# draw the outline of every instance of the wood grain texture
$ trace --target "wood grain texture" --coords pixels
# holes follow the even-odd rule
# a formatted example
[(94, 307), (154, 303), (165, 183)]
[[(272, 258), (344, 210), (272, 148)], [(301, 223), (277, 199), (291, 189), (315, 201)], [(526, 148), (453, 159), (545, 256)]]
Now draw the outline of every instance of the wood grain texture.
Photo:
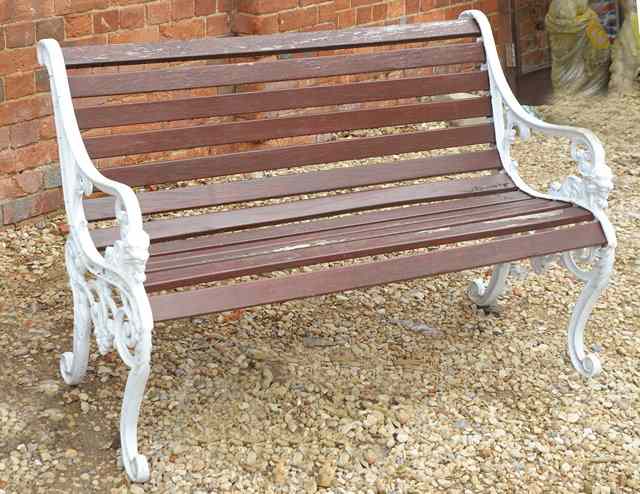
[(408, 49), (367, 54), (327, 56), (310, 58), (215, 65), (206, 65), (193, 67), (98, 75), (70, 76), (69, 81), (72, 97), (100, 96), (208, 87), (305, 79), (372, 72), (382, 72), (412, 68), (456, 64), (480, 63), (484, 62), (484, 52), (481, 44), (477, 43)]
[[(487, 194), (507, 192), (516, 189), (513, 183), (504, 173), (490, 176), (460, 180), (450, 180), (438, 182), (349, 193), (267, 206), (249, 208), (170, 219), (157, 220), (145, 223), (145, 230), (149, 235), (152, 242), (199, 235), (212, 232), (246, 228), (281, 223), (325, 216), (412, 203), (436, 201)], [(115, 228), (92, 230), (91, 235), (98, 249), (109, 245), (118, 238), (119, 230)]]
[(134, 186), (166, 183), (194, 179), (281, 169), (323, 163), (329, 163), (380, 156), (384, 156), (436, 149), (442, 149), (495, 142), (494, 126), (487, 124), (411, 133), (347, 139), (316, 144), (289, 146), (206, 157), (157, 162), (105, 169), (102, 173), (107, 177)]
[(599, 223), (595, 222), (549, 231), (462, 247), (444, 249), (424, 254), (402, 257), (390, 260), (325, 270), (282, 278), (174, 293), (151, 296), (150, 300), (155, 321), (161, 321), (255, 306), (368, 287), (486, 266), (586, 247), (603, 245), (606, 241)]
[(283, 225), (221, 233), (192, 238), (154, 243), (150, 248), (151, 257), (149, 261), (150, 264), (173, 258), (179, 259), (184, 257), (184, 253), (188, 251), (192, 255), (198, 255), (205, 250), (211, 252), (219, 249), (236, 248), (262, 241), (267, 241), (323, 232), (336, 232), (349, 228), (362, 227), (373, 228), (382, 223), (415, 218), (443, 213), (453, 213), (483, 207), (498, 205), (506, 205), (513, 206), (520, 202), (529, 200), (531, 196), (519, 191), (449, 200), (440, 202), (370, 211), (357, 214), (313, 221), (307, 221)]
[(89, 67), (124, 64), (224, 58), (240, 56), (267, 55), (370, 46), (477, 36), (480, 31), (473, 20), (454, 20), (450, 21), (416, 24), (385, 26), (321, 32), (290, 33), (269, 35), (198, 39), (186, 41), (168, 41), (157, 43), (71, 47), (63, 48), (63, 53), (67, 67)]
[[(313, 264), (315, 257), (310, 252), (330, 256), (336, 253), (358, 257), (357, 246), (371, 248), (378, 245), (393, 252), (395, 243), (404, 239), (410, 241), (428, 241), (428, 245), (434, 245), (431, 241), (454, 242), (460, 232), (497, 236), (506, 228), (540, 228), (591, 220), (593, 216), (578, 207), (566, 212), (560, 210), (569, 209), (568, 205), (547, 200), (532, 199), (515, 204), (486, 206), (465, 211), (450, 212), (361, 226), (318, 233), (307, 233), (282, 239), (258, 241), (242, 246), (234, 246), (178, 256), (156, 258), (147, 265), (149, 287), (164, 280), (161, 289), (169, 288), (164, 282), (170, 280), (190, 285), (195, 276), (210, 280), (208, 276), (225, 276), (225, 265), (241, 268), (253, 266), (267, 273), (271, 266), (265, 259), (288, 262), (298, 259), (307, 264)], [(495, 223), (486, 223), (509, 218), (514, 220)], [(528, 215), (539, 215), (533, 218), (519, 218)], [(468, 228), (460, 229), (465, 224)]]
[[(203, 186), (197, 186), (150, 192), (137, 193), (143, 215), (148, 214), (212, 206), (320, 192), (431, 177), (489, 170), (498, 170), (501, 166), (499, 156), (495, 150), (483, 151), (401, 161), (375, 165), (351, 167), (292, 174), (251, 180), (246, 180)], [(115, 202), (113, 196), (94, 199), (85, 199), (84, 204), (86, 218), (90, 221), (114, 219)]]
[(488, 77), (486, 72), (463, 73), (411, 78), (303, 88), (251, 92), (208, 97), (199, 97), (162, 101), (139, 103), (95, 106), (76, 109), (76, 115), (80, 129), (101, 128), (106, 127), (220, 116), (334, 105), (438, 95), (453, 93), (484, 90), (488, 90)]
[(392, 228), (380, 235), (362, 239), (353, 239), (347, 238), (340, 242), (325, 244), (321, 242), (304, 247), (294, 246), (244, 257), (149, 273), (144, 287), (149, 291), (157, 291), (250, 275), (262, 274), (280, 270), (395, 252), (512, 234), (539, 229), (555, 227), (592, 219), (592, 215), (586, 210), (579, 208), (568, 208), (538, 218), (516, 219), (484, 223), (481, 215), (477, 215), (475, 220), (460, 226), (443, 227), (443, 223), (437, 223), (441, 229), (434, 229), (426, 222), (410, 226)]
[(244, 142), (256, 142), (288, 137), (322, 134), (350, 130), (370, 129), (374, 128), (477, 117), (484, 117), (490, 114), (490, 99), (485, 97), (443, 102), (397, 106), (386, 108), (334, 112), (268, 119), (262, 119), (224, 124), (191, 126), (186, 128), (161, 130), (90, 138), (85, 139), (86, 148), (92, 158), (99, 158), (210, 146)]

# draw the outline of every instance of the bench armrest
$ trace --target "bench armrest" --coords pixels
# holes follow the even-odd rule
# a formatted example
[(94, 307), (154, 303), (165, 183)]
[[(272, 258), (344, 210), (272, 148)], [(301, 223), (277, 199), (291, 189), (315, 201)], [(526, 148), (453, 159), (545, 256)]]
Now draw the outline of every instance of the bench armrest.
[[(489, 21), (483, 12), (476, 10), (469, 10), (461, 13), (460, 18), (473, 18), (478, 24), (486, 54), (486, 69), (489, 75), (496, 143), (505, 171), (520, 189), (535, 197), (560, 200), (573, 203), (591, 211), (601, 224), (609, 245), (614, 248), (616, 244), (615, 230), (606, 215), (608, 197), (613, 188), (613, 175), (611, 169), (606, 165), (604, 148), (599, 140), (591, 131), (575, 127), (550, 124), (532, 115), (524, 109), (513, 94), (502, 69)], [(547, 194), (536, 191), (520, 177), (517, 162), (511, 158), (511, 147), (516, 137), (516, 128), (521, 139), (528, 139), (532, 129), (548, 135), (568, 138), (571, 142), (571, 156), (578, 164), (579, 176), (570, 176), (563, 183), (553, 182)]]
[[(99, 351), (104, 354), (114, 348), (130, 369), (122, 405), (120, 443), (123, 463), (131, 479), (138, 481), (148, 481), (149, 470), (146, 458), (137, 452), (137, 423), (140, 404), (149, 372), (153, 322), (153, 314), (144, 286), (146, 262), (149, 256), (149, 238), (142, 226), (142, 217), (138, 199), (130, 187), (104, 177), (95, 167), (86, 150), (75, 116), (62, 50), (55, 40), (48, 39), (38, 42), (38, 59), (47, 69), (50, 81), (67, 219), (70, 229), (66, 244), (66, 267), (74, 301), (74, 352), (64, 353), (59, 365), (64, 381), (70, 384), (78, 383), (86, 372), (88, 357), (88, 339), (92, 328), (95, 335)], [(94, 188), (115, 197), (115, 216), (120, 228), (120, 238), (102, 254), (97, 249), (90, 235), (83, 205), (83, 197), (93, 192)]]
[[(65, 206), (71, 237), (83, 256), (98, 269), (108, 269), (107, 265), (112, 263), (110, 257), (117, 257), (120, 268), (125, 276), (131, 276), (138, 282), (144, 281), (144, 270), (148, 256), (149, 238), (143, 229), (141, 211), (137, 197), (129, 186), (109, 179), (103, 176), (94, 165), (86, 150), (77, 122), (73, 106), (63, 54), (58, 42), (52, 39), (40, 40), (37, 49), (39, 62), (46, 67), (49, 75), (60, 161)], [(115, 197), (115, 216), (120, 228), (120, 238), (113, 246), (108, 248), (104, 258), (98, 251), (90, 236), (83, 205), (83, 197), (92, 193), (94, 188)]]

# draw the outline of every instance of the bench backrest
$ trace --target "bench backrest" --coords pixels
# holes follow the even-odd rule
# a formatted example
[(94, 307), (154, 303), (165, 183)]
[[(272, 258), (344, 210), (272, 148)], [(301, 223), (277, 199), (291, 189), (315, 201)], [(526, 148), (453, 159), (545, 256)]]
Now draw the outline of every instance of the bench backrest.
[[(77, 117), (90, 156), (102, 163), (104, 175), (133, 186), (141, 186), (360, 159), (490, 143), (495, 139), (491, 123), (452, 127), (436, 123), (430, 130), (411, 125), (491, 115), (490, 101), (486, 94), (466, 99), (432, 101), (429, 97), (451, 93), (487, 91), (488, 74), (479, 67), (486, 60), (477, 25), (471, 19), (445, 22), (336, 31), (177, 41), (151, 44), (72, 47), (63, 50)], [(497, 158), (479, 166), (478, 159), (452, 160), (442, 169), (442, 175), (500, 167)], [(359, 134), (361, 129), (389, 128), (379, 135)], [(324, 184), (324, 190), (342, 188), (342, 183)]]

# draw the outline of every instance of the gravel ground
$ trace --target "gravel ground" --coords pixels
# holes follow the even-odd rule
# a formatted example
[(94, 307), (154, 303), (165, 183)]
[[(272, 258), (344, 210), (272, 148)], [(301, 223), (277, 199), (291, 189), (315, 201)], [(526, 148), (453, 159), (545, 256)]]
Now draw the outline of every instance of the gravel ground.
[[(640, 96), (612, 100), (562, 102), (539, 109), (547, 120), (592, 128), (603, 139), (617, 180), (610, 211), (620, 237), (615, 278), (590, 320), (589, 345), (602, 354), (604, 373), (587, 382), (574, 371), (565, 355), (565, 324), (582, 285), (557, 266), (542, 276), (517, 277), (495, 311), (478, 311), (465, 296), (466, 285), (483, 270), (156, 325), (152, 371), (139, 428), (141, 451), (150, 458), (153, 479), (143, 486), (130, 486), (116, 461), (118, 446), (117, 422), (126, 369), (115, 354), (100, 356), (93, 351), (85, 384), (71, 388), (58, 377), (58, 356), (71, 348), (72, 313), (63, 264), (63, 238), (58, 231), (62, 216), (0, 232), (0, 345), (5, 356), (0, 371), (0, 494), (34, 492), (173, 492), (418, 493), (441, 492), (568, 492), (615, 493), (640, 491), (640, 306), (636, 281), (640, 275)], [(572, 172), (566, 141), (536, 137), (517, 148), (523, 175), (538, 185)]]

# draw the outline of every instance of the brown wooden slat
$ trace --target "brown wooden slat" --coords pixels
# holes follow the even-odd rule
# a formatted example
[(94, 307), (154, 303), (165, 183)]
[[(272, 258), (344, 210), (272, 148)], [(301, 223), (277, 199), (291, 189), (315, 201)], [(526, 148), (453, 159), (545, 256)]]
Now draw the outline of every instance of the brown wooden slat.
[(112, 168), (103, 170), (103, 174), (109, 178), (134, 186), (156, 184), (211, 177), (254, 172), (264, 170), (271, 170), (322, 163), (328, 163), (366, 158), (376, 156), (384, 156), (436, 149), (441, 149), (495, 142), (494, 127), (488, 124), (429, 131), (342, 140), (317, 144), (292, 146), (189, 159), (157, 162), (139, 165)]
[[(160, 255), (152, 255), (147, 264), (147, 271), (151, 272), (174, 263), (181, 266), (190, 263), (193, 259), (197, 264), (201, 259), (208, 258), (216, 259), (218, 255), (225, 255), (251, 251), (266, 246), (283, 245), (306, 242), (318, 238), (326, 239), (359, 233), (374, 232), (395, 225), (408, 224), (441, 218), (466, 218), (475, 211), (493, 211), (518, 210), (524, 206), (531, 207), (541, 201), (552, 210), (570, 206), (570, 204), (529, 198), (522, 199), (487, 204), (474, 207), (462, 207), (463, 200), (446, 201), (439, 203), (404, 207), (388, 210), (372, 212), (335, 218), (220, 234), (207, 237), (208, 245), (200, 244), (203, 237), (172, 242), (184, 245), (181, 251)], [(481, 198), (486, 199), (496, 196), (483, 196), (478, 198), (473, 198), (466, 202), (479, 202)], [(507, 193), (502, 196), (513, 195), (517, 193)]]
[(67, 67), (87, 67), (123, 64), (223, 58), (237, 56), (263, 55), (314, 51), (326, 49), (338, 49), (401, 43), (438, 40), (474, 36), (480, 34), (477, 25), (470, 19), (420, 24), (400, 25), (307, 33), (289, 33), (263, 36), (248, 36), (224, 38), (209, 38), (185, 41), (169, 41), (158, 43), (74, 47), (62, 48)]
[(233, 248), (249, 244), (254, 242), (281, 239), (307, 234), (342, 230), (365, 225), (372, 227), (377, 224), (402, 219), (407, 220), (413, 218), (447, 212), (461, 211), (484, 206), (503, 204), (514, 204), (531, 199), (528, 195), (520, 191), (458, 199), (426, 204), (401, 207), (379, 211), (372, 211), (346, 216), (270, 227), (221, 233), (193, 238), (161, 242), (152, 244), (150, 248), (151, 257), (150, 263), (164, 259), (178, 258), (183, 257), (185, 252), (195, 255), (204, 250), (212, 251), (217, 248)]
[(575, 207), (549, 213), (543, 217), (510, 219), (498, 222), (475, 222), (439, 230), (421, 222), (422, 229), (417, 224), (413, 230), (405, 228), (392, 228), (382, 236), (347, 241), (325, 245), (313, 245), (309, 247), (276, 251), (248, 257), (226, 260), (183, 268), (149, 273), (145, 286), (148, 291), (156, 291), (249, 275), (262, 274), (279, 270), (395, 252), (517, 233), (543, 228), (549, 228), (586, 221), (594, 218), (587, 210)]
[(114, 74), (71, 76), (69, 81), (72, 97), (100, 96), (194, 88), (305, 79), (372, 72), (382, 72), (421, 67), (456, 64), (479, 63), (484, 62), (484, 51), (481, 43), (470, 43), (426, 48), (417, 48), (366, 54), (328, 56), (298, 59), (215, 65)]
[[(211, 185), (140, 193), (138, 197), (143, 214), (147, 214), (211, 206), (319, 192), (445, 175), (495, 169), (500, 169), (500, 160), (495, 150), (477, 152), (402, 161), (378, 165), (361, 166), (318, 171)], [(109, 197), (85, 200), (84, 206), (86, 218), (90, 221), (114, 218), (114, 199)]]
[[(281, 204), (205, 214), (171, 219), (151, 221), (145, 224), (145, 229), (152, 241), (168, 240), (212, 232), (253, 227), (356, 211), (386, 207), (395, 205), (442, 200), (505, 192), (516, 189), (513, 183), (504, 173), (489, 176), (462, 180), (452, 180), (408, 186), (387, 188), (298, 201)], [(93, 230), (92, 235), (98, 249), (110, 244), (118, 238), (119, 232), (117, 228)]]
[(465, 73), (439, 75), (424, 77), (367, 82), (338, 85), (254, 92), (141, 103), (96, 106), (76, 109), (76, 116), (81, 129), (96, 128), (219, 116), (235, 115), (247, 113), (283, 110), (302, 107), (318, 107), (341, 104), (388, 100), (483, 90), (488, 89), (488, 79), (487, 72), (471, 72)]
[(600, 223), (594, 222), (561, 229), (463, 247), (439, 250), (435, 252), (358, 265), (254, 282), (160, 295), (151, 296), (150, 300), (155, 321), (161, 321), (255, 306), (368, 287), (486, 266), (581, 248), (606, 244)]
[[(308, 233), (282, 239), (259, 241), (247, 245), (233, 246), (194, 253), (183, 254), (179, 256), (152, 258), (147, 265), (147, 274), (151, 274), (150, 283), (154, 283), (158, 279), (155, 274), (162, 279), (182, 277), (179, 273), (186, 273), (187, 279), (192, 274), (203, 275), (219, 268), (218, 263), (241, 259), (249, 264), (254, 263), (252, 257), (281, 253), (357, 241), (369, 240), (409, 233), (423, 232), (509, 218), (513, 218), (551, 212), (571, 207), (570, 205), (553, 201), (532, 198), (515, 204), (495, 205), (460, 211), (397, 220), (320, 233)], [(167, 273), (170, 269), (174, 273)]]
[(85, 145), (91, 157), (98, 158), (228, 144), (233, 143), (263, 141), (271, 139), (391, 126), (486, 116), (490, 113), (490, 101), (488, 97), (461, 100), (350, 111), (344, 111), (288, 117), (237, 122), (225, 124), (207, 125), (176, 129), (168, 129), (138, 133), (122, 134), (85, 139)]

